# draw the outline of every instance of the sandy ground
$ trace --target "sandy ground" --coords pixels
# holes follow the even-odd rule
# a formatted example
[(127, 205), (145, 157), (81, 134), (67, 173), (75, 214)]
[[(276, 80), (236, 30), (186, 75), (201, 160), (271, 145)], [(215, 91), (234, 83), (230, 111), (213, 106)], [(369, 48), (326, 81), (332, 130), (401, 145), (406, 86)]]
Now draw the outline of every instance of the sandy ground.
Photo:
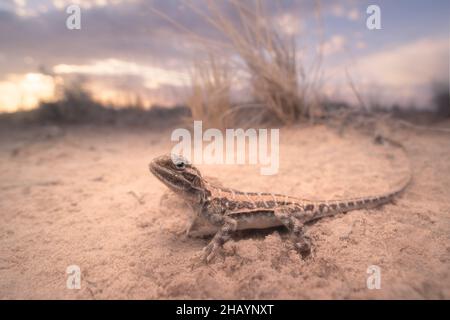
[[(198, 254), (208, 240), (187, 238), (181, 235), (189, 216), (185, 208), (148, 170), (148, 163), (154, 157), (170, 150), (170, 130), (162, 131), (85, 127), (64, 129), (52, 127), (23, 130), (2, 130), (0, 144), (0, 299), (32, 298), (77, 299), (181, 299), (185, 298), (304, 299), (364, 299), (369, 298), (450, 299), (450, 135), (405, 130), (396, 132), (396, 138), (401, 139), (410, 153), (414, 182), (398, 200), (379, 209), (360, 210), (321, 220), (311, 226), (308, 232), (314, 243), (313, 255), (303, 261), (297, 254), (283, 229), (249, 233), (238, 236), (226, 244), (222, 255), (211, 265), (196, 265)], [(354, 197), (387, 191), (405, 176), (406, 161), (401, 151), (388, 146), (377, 146), (366, 137), (355, 132), (348, 132), (341, 136), (323, 126), (281, 130), (280, 169), (276, 176), (261, 176), (256, 166), (199, 166), (205, 175), (216, 177), (225, 185), (241, 190), (287, 193), (305, 198), (320, 199)], [(66, 267), (77, 264), (81, 270), (81, 290), (66, 289)], [(366, 285), (367, 267), (375, 264), (381, 268), (381, 290), (369, 290)]]

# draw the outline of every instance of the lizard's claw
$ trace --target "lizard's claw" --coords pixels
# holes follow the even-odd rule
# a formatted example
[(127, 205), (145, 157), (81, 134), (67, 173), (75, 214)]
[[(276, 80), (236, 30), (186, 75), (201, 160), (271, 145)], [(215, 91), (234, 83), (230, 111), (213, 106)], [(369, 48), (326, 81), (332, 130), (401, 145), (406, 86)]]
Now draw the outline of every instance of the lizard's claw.
[(205, 263), (209, 263), (215, 256), (218, 251), (220, 246), (216, 243), (218, 242), (212, 242), (203, 248), (203, 260)]
[(310, 254), (311, 252), (311, 241), (308, 237), (304, 236), (295, 243), (295, 247), (297, 250), (302, 256), (304, 258)]

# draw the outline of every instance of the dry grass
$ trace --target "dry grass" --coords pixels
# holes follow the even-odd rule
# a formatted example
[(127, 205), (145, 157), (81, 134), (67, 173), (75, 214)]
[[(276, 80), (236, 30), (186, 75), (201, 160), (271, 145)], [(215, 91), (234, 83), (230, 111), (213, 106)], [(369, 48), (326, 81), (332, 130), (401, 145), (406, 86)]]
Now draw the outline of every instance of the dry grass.
[[(297, 47), (293, 37), (280, 32), (272, 18), (266, 13), (266, 9), (261, 0), (247, 1), (228, 0), (232, 11), (225, 12), (216, 1), (207, 0), (205, 8), (201, 9), (194, 1), (183, 2), (220, 34), (221, 42), (204, 38), (195, 34), (179, 24), (165, 14), (154, 10), (158, 14), (172, 23), (189, 36), (203, 45), (207, 52), (212, 52), (215, 58), (211, 58), (208, 66), (197, 64), (192, 83), (192, 95), (188, 102), (194, 118), (201, 119), (211, 124), (216, 123), (223, 127), (224, 119), (236, 125), (236, 121), (242, 122), (244, 116), (250, 122), (265, 121), (269, 119), (280, 124), (290, 124), (310, 118), (314, 114), (313, 109), (319, 107), (317, 103), (317, 90), (320, 79), (321, 52), (317, 53), (317, 58), (313, 67), (307, 71), (297, 52)], [(251, 104), (231, 106), (229, 96), (231, 83), (228, 77), (230, 65), (220, 65), (215, 62), (224, 50), (238, 57), (230, 67), (235, 71), (242, 70), (248, 75), (251, 98)]]
[(282, 35), (277, 29), (274, 23), (269, 17), (261, 1), (249, 2), (242, 2), (231, 0), (230, 3), (238, 18), (237, 22), (225, 15), (215, 1), (207, 1), (208, 15), (191, 4), (190, 6), (229, 41), (233, 50), (237, 53), (244, 63), (245, 69), (249, 72), (251, 89), (254, 98), (270, 115), (283, 124), (289, 124), (310, 116), (312, 107), (307, 98), (309, 87), (304, 68), (300, 63), (296, 50), (296, 45), (293, 37)]
[(231, 109), (231, 84), (232, 80), (230, 67), (226, 61), (217, 59), (214, 55), (210, 54), (208, 59), (202, 62), (198, 61), (194, 63), (194, 67), (190, 75), (191, 81), (191, 93), (187, 100), (187, 105), (191, 111), (191, 116), (194, 120), (201, 119), (206, 127), (223, 128), (226, 126), (223, 116)]

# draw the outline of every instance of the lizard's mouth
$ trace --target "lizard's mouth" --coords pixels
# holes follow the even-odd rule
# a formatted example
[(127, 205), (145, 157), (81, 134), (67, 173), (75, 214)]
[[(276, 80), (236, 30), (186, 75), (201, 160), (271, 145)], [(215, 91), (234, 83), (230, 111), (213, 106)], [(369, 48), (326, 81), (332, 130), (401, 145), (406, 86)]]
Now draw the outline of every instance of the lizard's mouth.
[(159, 173), (157, 172), (161, 171), (157, 169), (162, 167), (158, 165), (154, 162), (152, 162), (149, 164), (149, 168), (150, 172), (158, 178), (160, 179)]
[(168, 187), (174, 191), (178, 192), (186, 190), (190, 185), (189, 181), (186, 180), (180, 173), (170, 170), (165, 167), (160, 165), (156, 162), (149, 163), (149, 168), (150, 172)]

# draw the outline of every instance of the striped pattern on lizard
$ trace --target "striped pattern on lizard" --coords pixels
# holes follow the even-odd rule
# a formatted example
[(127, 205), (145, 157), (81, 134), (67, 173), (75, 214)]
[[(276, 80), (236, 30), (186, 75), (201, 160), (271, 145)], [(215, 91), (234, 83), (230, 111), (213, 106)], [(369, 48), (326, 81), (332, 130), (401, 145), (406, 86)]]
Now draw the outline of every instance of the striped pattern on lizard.
[(380, 195), (341, 200), (312, 201), (286, 195), (267, 193), (245, 192), (217, 186), (204, 179), (198, 169), (181, 156), (168, 154), (156, 158), (150, 163), (149, 168), (152, 173), (170, 189), (183, 198), (193, 209), (198, 216), (208, 221), (211, 225), (217, 227), (211, 231), (216, 231), (211, 241), (203, 250), (203, 257), (206, 262), (210, 261), (225, 242), (230, 239), (233, 232), (237, 230), (256, 229), (261, 229), (279, 226), (285, 226), (290, 232), (294, 245), (302, 256), (308, 255), (310, 251), (310, 241), (304, 234), (304, 225), (309, 222), (324, 217), (359, 209), (376, 207), (389, 202), (405, 189), (410, 179), (400, 187), (390, 192)]

